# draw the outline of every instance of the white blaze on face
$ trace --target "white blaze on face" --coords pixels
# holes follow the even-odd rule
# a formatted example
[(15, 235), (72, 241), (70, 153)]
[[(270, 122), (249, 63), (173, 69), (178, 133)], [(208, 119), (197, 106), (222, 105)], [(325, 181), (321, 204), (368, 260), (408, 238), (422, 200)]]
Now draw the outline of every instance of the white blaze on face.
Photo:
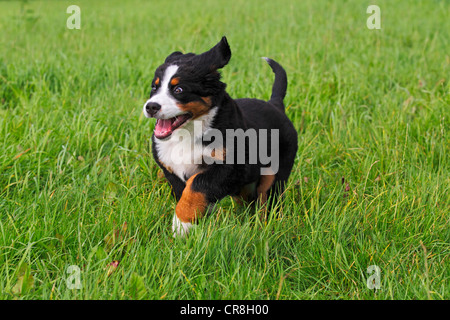
[(161, 84), (156, 93), (148, 100), (144, 104), (143, 111), (145, 116), (149, 118), (152, 117), (146, 112), (145, 108), (146, 104), (150, 102), (158, 103), (161, 107), (160, 111), (157, 113), (156, 118), (163, 119), (169, 119), (177, 116), (181, 114), (182, 110), (178, 108), (176, 99), (174, 99), (169, 90), (170, 90), (169, 86), (172, 78), (177, 72), (179, 67), (176, 65), (170, 65), (165, 71), (165, 72), (161, 80)]

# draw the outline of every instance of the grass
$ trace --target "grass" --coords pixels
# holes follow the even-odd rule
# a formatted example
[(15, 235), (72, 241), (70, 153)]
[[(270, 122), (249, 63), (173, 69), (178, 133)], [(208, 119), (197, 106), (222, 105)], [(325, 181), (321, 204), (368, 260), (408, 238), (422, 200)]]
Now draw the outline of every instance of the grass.
[[(66, 29), (68, 1), (0, 2), (0, 272), (0, 299), (449, 299), (450, 258), (450, 190), (449, 141), (450, 7), (447, 1), (301, 1), (258, 1), (210, 2), (76, 1), (81, 9), (81, 30)], [(269, 98), (273, 76), (268, 66), (259, 58), (266, 55), (280, 62), (288, 72), (287, 112), (298, 130), (299, 148), (294, 169), (285, 196), (265, 222), (251, 208), (241, 207), (230, 199), (223, 199), (218, 212), (203, 220), (187, 240), (172, 239), (171, 222), (175, 206), (168, 184), (158, 176), (158, 169), (151, 155), (150, 142), (154, 121), (144, 118), (140, 109), (149, 92), (154, 70), (171, 51), (203, 52), (219, 41), (226, 34), (234, 55), (222, 73), (231, 97)], [(372, 3), (381, 6), (381, 30), (368, 30), (366, 8)], [(367, 288), (367, 268), (373, 264), (381, 268), (379, 291)], [(71, 264), (80, 267), (81, 289), (70, 289), (67, 284)]]

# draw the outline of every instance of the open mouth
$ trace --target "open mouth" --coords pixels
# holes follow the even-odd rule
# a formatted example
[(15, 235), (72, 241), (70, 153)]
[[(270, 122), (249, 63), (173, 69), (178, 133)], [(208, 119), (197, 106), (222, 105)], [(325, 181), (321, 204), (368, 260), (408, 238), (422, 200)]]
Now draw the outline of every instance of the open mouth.
[(168, 119), (157, 119), (157, 121), (154, 130), (155, 137), (159, 139), (164, 139), (170, 136), (173, 132), (174, 131), (185, 123), (191, 118), (192, 118), (192, 114), (188, 113), (187, 113)]

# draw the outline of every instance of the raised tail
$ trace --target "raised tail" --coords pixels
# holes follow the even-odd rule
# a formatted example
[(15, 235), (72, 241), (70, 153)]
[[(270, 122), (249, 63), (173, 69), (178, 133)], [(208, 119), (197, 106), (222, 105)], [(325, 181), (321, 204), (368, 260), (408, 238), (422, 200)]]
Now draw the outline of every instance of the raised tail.
[(273, 84), (271, 97), (269, 101), (270, 102), (278, 106), (284, 110), (283, 100), (286, 94), (287, 86), (287, 76), (285, 71), (282, 66), (275, 61), (269, 58), (265, 57), (262, 59), (266, 60), (272, 69), (275, 75), (275, 79)]

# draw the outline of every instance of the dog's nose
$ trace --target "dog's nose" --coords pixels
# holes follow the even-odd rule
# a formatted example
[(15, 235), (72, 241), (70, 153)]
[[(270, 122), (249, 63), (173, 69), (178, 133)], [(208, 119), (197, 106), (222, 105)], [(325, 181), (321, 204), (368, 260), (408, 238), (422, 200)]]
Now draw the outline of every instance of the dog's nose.
[(146, 104), (145, 107), (146, 112), (151, 116), (153, 116), (161, 109), (161, 105), (157, 103), (154, 102), (150, 102)]

